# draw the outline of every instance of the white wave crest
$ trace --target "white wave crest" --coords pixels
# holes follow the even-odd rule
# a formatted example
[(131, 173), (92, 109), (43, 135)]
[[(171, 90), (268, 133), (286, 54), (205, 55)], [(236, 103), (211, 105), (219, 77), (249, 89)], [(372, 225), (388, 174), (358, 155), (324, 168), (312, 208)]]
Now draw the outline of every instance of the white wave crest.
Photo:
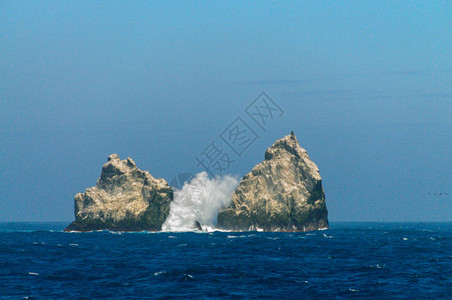
[(174, 195), (174, 199), (170, 206), (170, 212), (162, 227), (162, 231), (192, 231), (196, 229), (195, 222), (197, 221), (201, 224), (203, 228), (215, 228), (217, 216), (219, 209), (230, 204), (232, 200), (232, 193), (238, 185), (237, 178), (227, 175), (222, 177), (218, 176), (212, 179), (209, 178), (206, 172), (200, 172), (191, 181), (184, 184), (181, 190), (175, 190)]

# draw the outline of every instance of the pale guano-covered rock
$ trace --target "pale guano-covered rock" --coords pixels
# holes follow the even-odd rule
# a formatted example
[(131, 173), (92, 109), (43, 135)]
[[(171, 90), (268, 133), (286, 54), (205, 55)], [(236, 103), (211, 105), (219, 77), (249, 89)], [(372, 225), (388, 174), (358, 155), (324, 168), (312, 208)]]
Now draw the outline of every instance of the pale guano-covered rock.
[(159, 231), (168, 214), (173, 195), (172, 189), (164, 179), (155, 179), (149, 172), (140, 170), (131, 158), (121, 160), (117, 154), (113, 154), (108, 157), (108, 162), (104, 165), (96, 186), (89, 188), (83, 193), (78, 193), (74, 199), (75, 220), (64, 231), (87, 231), (104, 229), (122, 231)]
[(233, 201), (229, 207), (220, 210), (217, 221), (217, 227), (230, 230), (257, 230), (261, 229), (265, 231), (307, 231), (328, 228), (327, 210), (325, 202), (325, 196), (322, 186), (322, 182), (317, 165), (309, 157), (305, 149), (301, 148), (293, 132), (291, 134), (275, 142), (265, 153), (265, 160), (253, 168), (251, 172), (245, 175), (236, 190), (232, 195)]

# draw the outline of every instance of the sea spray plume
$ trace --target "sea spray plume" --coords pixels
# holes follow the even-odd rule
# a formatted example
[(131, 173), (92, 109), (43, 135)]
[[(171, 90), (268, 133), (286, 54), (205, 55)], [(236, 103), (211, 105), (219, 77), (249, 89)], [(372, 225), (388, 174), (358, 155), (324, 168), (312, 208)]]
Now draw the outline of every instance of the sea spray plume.
[(212, 179), (209, 178), (206, 172), (200, 172), (190, 182), (186, 182), (180, 190), (175, 189), (174, 198), (170, 206), (170, 213), (162, 227), (162, 231), (191, 231), (195, 229), (195, 224), (197, 220), (202, 226), (209, 226), (214, 227), (216, 224), (217, 215), (220, 208), (228, 206), (232, 200), (231, 194), (238, 185), (238, 180), (230, 175), (222, 176), (218, 176)]

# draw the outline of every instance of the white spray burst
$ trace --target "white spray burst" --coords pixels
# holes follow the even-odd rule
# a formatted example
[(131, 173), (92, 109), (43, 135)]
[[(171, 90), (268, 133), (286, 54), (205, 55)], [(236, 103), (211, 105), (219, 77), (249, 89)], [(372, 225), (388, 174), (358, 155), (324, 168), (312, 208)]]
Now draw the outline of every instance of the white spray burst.
[(189, 183), (185, 183), (181, 190), (175, 190), (174, 195), (174, 199), (170, 206), (170, 213), (162, 227), (162, 231), (191, 231), (195, 229), (195, 222), (197, 221), (204, 227), (215, 227), (219, 208), (229, 205), (232, 200), (232, 193), (238, 184), (238, 179), (228, 175), (221, 177), (218, 176), (212, 179), (209, 178), (206, 172), (201, 172), (196, 175)]

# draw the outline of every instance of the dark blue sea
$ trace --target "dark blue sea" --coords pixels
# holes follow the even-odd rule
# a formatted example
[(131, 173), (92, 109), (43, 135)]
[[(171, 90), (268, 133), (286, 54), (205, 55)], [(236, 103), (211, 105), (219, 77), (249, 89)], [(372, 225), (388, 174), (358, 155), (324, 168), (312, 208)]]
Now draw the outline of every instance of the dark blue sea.
[(0, 227), (0, 299), (97, 299), (104, 298), (127, 299), (162, 298), (243, 298), (326, 299), (367, 298), (378, 299), (411, 298), (425, 299), (452, 298), (452, 223), (332, 223), (329, 230), (301, 233), (224, 232), (202, 233), (124, 233), (116, 232), (66, 233), (61, 231), (67, 223), (2, 223)]

